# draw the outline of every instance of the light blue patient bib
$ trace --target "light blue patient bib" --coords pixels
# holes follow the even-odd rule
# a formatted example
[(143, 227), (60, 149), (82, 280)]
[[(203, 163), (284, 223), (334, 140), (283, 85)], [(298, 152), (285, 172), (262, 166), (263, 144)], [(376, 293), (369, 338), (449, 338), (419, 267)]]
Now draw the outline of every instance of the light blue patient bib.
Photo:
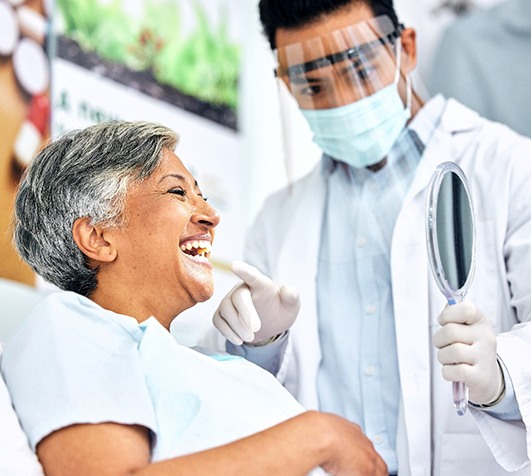
[(303, 409), (269, 372), (263, 370), (242, 358), (225, 355), (207, 356), (189, 348), (177, 344), (173, 337), (153, 317), (139, 325), (145, 332), (139, 347), (140, 359), (145, 370), (146, 380), (156, 413), (157, 425), (157, 441), (154, 448), (153, 461), (180, 455), (223, 444), (260, 431), (300, 413)]
[(1, 367), (17, 413), (33, 449), (45, 436), (58, 429), (74, 424), (110, 422), (141, 425), (151, 430), (153, 436), (152, 460), (157, 461), (218, 446), (263, 430), (302, 412), (303, 408), (271, 374), (242, 358), (223, 355), (211, 357), (179, 344), (153, 316), (140, 324), (133, 318), (108, 311), (86, 298), (71, 292), (53, 293), (40, 302), (8, 344), (2, 356)]

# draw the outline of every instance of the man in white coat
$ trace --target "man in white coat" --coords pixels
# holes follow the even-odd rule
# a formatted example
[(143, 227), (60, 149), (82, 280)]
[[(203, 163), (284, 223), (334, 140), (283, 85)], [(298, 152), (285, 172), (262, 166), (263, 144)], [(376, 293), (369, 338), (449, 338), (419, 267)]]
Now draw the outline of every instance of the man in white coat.
[[(400, 25), (391, 0), (260, 0), (260, 15), (264, 30), (279, 62), (275, 73), (296, 100), (324, 154), (321, 162), (309, 175), (267, 199), (248, 236), (245, 263), (234, 263), (233, 270), (243, 281), (225, 297), (214, 316), (214, 324), (226, 338), (228, 351), (244, 355), (272, 371), (306, 407), (336, 412), (359, 424), (387, 463), (390, 475), (498, 475), (510, 473), (531, 475), (531, 293), (531, 141), (498, 124), (486, 120), (455, 101), (437, 96), (424, 103), (411, 87), (410, 75), (416, 65), (415, 30)], [(428, 182), (438, 164), (449, 160), (458, 163), (468, 178), (476, 215), (477, 259), (475, 276), (465, 302), (448, 307), (429, 271), (424, 222)], [(468, 409), (463, 416), (456, 415), (449, 381), (463, 381), (469, 389)], [(290, 283), (300, 290), (301, 311), (296, 291), (274, 283)]]

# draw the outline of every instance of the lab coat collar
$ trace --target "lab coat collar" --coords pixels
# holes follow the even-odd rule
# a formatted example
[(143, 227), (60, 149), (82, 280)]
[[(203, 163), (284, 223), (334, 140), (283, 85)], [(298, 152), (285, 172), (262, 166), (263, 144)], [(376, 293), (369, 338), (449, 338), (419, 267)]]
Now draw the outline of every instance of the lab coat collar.
[[(454, 136), (475, 129), (480, 121), (480, 116), (475, 112), (452, 99), (446, 100), (440, 95), (438, 95), (427, 103), (423, 107), (417, 114), (411, 124), (411, 128), (417, 128), (416, 132), (425, 146), (423, 156), (414, 179), (406, 197), (405, 201), (412, 200), (416, 195), (425, 190), (434, 171), (439, 164), (446, 161), (458, 161), (462, 151), (455, 149), (454, 144), (457, 142), (450, 139)], [(436, 120), (435, 127), (431, 132), (421, 124)]]

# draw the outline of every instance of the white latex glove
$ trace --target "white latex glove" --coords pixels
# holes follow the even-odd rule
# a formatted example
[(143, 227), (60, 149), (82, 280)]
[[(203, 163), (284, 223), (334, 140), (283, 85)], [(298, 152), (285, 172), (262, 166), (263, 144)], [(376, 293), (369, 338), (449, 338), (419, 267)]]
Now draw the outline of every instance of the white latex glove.
[(300, 301), (298, 291), (287, 285), (280, 287), (254, 267), (242, 261), (234, 261), (231, 266), (231, 271), (244, 282), (235, 286), (222, 300), (213, 317), (213, 324), (223, 335), (226, 339), (236, 345), (240, 345), (244, 342), (257, 344), (264, 342), (272, 337), (282, 333), (292, 326), (300, 309)]
[(439, 362), (443, 365), (442, 372), (444, 378), (449, 381), (464, 382), (469, 388), (469, 401), (479, 404), (491, 403), (498, 398), (503, 390), (503, 377), (497, 361), (496, 346), (496, 338), (490, 321), (472, 302), (463, 302), (453, 305), (447, 305), (439, 316), (438, 320), (442, 327), (434, 334), (433, 343), (439, 350), (437, 354)]

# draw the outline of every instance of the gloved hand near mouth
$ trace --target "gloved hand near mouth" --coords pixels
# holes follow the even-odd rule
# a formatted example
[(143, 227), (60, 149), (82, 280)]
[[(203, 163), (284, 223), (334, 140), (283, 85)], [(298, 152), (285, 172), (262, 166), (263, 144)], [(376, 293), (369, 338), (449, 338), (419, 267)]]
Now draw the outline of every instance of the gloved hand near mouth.
[(298, 291), (287, 285), (279, 286), (253, 266), (241, 261), (234, 261), (231, 267), (234, 274), (244, 281), (235, 286), (222, 300), (213, 317), (213, 324), (223, 335), (229, 341), (236, 345), (244, 343), (261, 344), (289, 329), (297, 317), (300, 307), (300, 301)]

